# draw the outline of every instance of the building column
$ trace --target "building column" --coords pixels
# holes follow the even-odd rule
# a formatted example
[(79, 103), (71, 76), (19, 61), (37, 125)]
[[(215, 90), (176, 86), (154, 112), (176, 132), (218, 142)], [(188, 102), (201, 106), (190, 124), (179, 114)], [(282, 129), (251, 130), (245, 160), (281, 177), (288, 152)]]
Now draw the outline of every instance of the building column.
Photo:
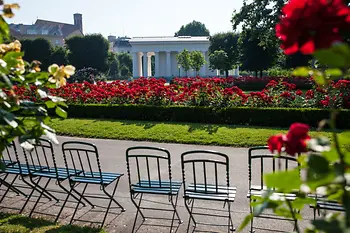
[(151, 59), (153, 54), (151, 53), (150, 53), (147, 55), (148, 59), (148, 77), (151, 77), (152, 75), (152, 60)]
[(138, 53), (138, 60), (137, 58), (138, 62), (137, 61), (138, 64), (138, 73), (137, 77), (141, 77), (142, 75), (142, 53)]
[(147, 52), (143, 52), (143, 75), (144, 77), (148, 77), (148, 59)]
[(168, 51), (166, 53), (166, 75), (164, 76), (169, 77), (171, 76), (171, 53), (172, 52)]
[[(199, 75), (203, 77), (207, 75), (206, 71), (207, 63), (205, 63), (201, 68), (199, 72)], [(202, 54), (206, 62), (207, 62), (206, 57), (206, 52), (204, 51), (202, 51)]]
[(138, 71), (139, 67), (138, 60), (139, 60), (138, 58), (138, 54), (139, 53), (135, 52), (131, 55), (133, 56), (133, 61), (132, 59), (133, 65), (133, 77), (138, 77), (139, 73)]
[(159, 52), (155, 52), (155, 75), (153, 76), (157, 77), (160, 77), (160, 65)]

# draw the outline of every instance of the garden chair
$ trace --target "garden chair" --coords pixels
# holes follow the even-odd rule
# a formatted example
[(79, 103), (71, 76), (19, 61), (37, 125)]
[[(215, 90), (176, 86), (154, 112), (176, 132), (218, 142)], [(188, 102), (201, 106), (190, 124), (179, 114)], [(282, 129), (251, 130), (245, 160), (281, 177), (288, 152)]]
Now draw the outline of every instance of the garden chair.
[[(2, 164), (2, 169), (0, 169), (0, 174), (3, 174), (4, 176), (0, 178), (0, 188), (3, 184), (6, 188), (6, 189), (3, 195), (0, 200), (0, 204), (6, 196), (9, 191), (11, 190), (17, 194), (18, 195), (22, 194), (21, 195), (25, 196), (27, 195), (13, 185), (15, 184), (14, 183), (18, 178), (21, 173), (21, 171), (18, 165), (19, 164), (18, 160), (18, 156), (16, 146), (14, 142), (13, 142), (6, 146), (4, 151), (2, 152), (2, 156), (0, 160)], [(10, 175), (14, 175), (12, 181), (8, 182), (6, 180), (9, 176)]]
[(315, 221), (316, 219), (316, 211), (318, 215), (319, 217), (321, 213), (319, 212), (322, 210), (327, 211), (327, 210), (340, 212), (344, 212), (345, 210), (343, 205), (335, 201), (329, 200), (325, 196), (317, 194), (313, 196), (316, 200), (316, 204), (315, 205), (311, 205), (309, 206), (313, 209), (314, 219)]
[[(87, 198), (98, 199), (108, 199), (109, 201), (107, 207), (103, 206), (99, 206), (106, 209), (103, 219), (100, 226), (102, 228), (104, 224), (111, 207), (113, 201), (122, 212), (126, 211), (119, 202), (115, 200), (114, 196), (119, 182), (123, 174), (117, 173), (103, 172), (100, 164), (100, 160), (98, 150), (96, 146), (90, 143), (75, 141), (71, 141), (62, 143), (62, 149), (67, 171), (75, 171), (75, 174), (69, 177), (70, 186), (71, 190), (64, 203), (64, 206), (72, 192), (73, 192), (79, 196), (79, 200), (71, 219), (70, 224), (75, 220), (74, 218), (79, 207), (83, 200), (90, 204), (93, 207), (97, 206), (91, 203)], [(106, 197), (103, 197), (95, 195), (86, 195), (85, 193), (88, 185), (99, 185), (101, 190)], [(112, 193), (107, 192), (106, 188), (113, 184), (114, 182), (114, 187)], [(76, 188), (76, 187), (81, 184), (85, 185), (83, 189), (80, 193)]]
[[(172, 232), (173, 224), (176, 216), (180, 225), (182, 222), (176, 208), (177, 206), (178, 196), (182, 183), (181, 181), (172, 181), (171, 162), (171, 158), (170, 153), (167, 149), (141, 146), (139, 147), (131, 147), (126, 150), (126, 155), (127, 171), (129, 180), (129, 184), (131, 200), (137, 210), (132, 230), (134, 232), (139, 213), (145, 222), (146, 218), (142, 210), (155, 210), (172, 212), (170, 232)], [(142, 203), (143, 194), (148, 195), (163, 195), (168, 196), (168, 199), (173, 209), (141, 207)], [(167, 218), (158, 218), (165, 220), (171, 220)], [(136, 200), (139, 196), (139, 200), (137, 203)], [(131, 168), (133, 164), (135, 167)], [(155, 164), (155, 167), (151, 166)]]
[[(74, 195), (72, 195), (68, 189), (64, 187), (62, 183), (70, 176), (79, 174), (82, 171), (77, 171), (72, 169), (68, 169), (68, 170), (64, 167), (57, 167), (56, 159), (52, 143), (48, 140), (41, 138), (36, 140), (33, 151), (23, 151), (29, 173), (30, 181), (36, 188), (35, 190), (33, 189), (28, 198), (26, 204), (33, 195), (34, 191), (38, 191), (39, 195), (36, 199), (35, 203), (29, 215), (30, 218), (33, 213), (36, 207), (42, 197), (45, 193), (52, 198), (58, 202), (60, 201), (52, 194), (46, 189), (52, 180), (56, 181), (55, 183), (63, 190), (66, 195), (70, 195), (78, 201), (80, 199)], [(64, 208), (63, 204), (55, 220), (57, 221)], [(46, 183), (43, 185), (39, 184), (42, 178), (46, 179)], [(85, 206), (85, 203), (82, 204)]]
[[(198, 224), (206, 225), (227, 226), (229, 232), (234, 230), (231, 213), (231, 204), (234, 202), (236, 194), (236, 187), (230, 186), (229, 171), (229, 159), (227, 155), (219, 152), (200, 150), (189, 151), (182, 154), (181, 159), (184, 189), (184, 199), (186, 208), (190, 215), (187, 228), (187, 232), (189, 231), (189, 227), (192, 219), (194, 226), (193, 232)], [(194, 212), (193, 210), (195, 200), (224, 202), (224, 208), (227, 206), (228, 215), (223, 215), (200, 212)], [(195, 219), (194, 215), (204, 216), (208, 216), (220, 218), (228, 218), (228, 225), (223, 225), (199, 222)]]
[[(252, 208), (251, 203), (256, 200), (252, 197), (262, 197), (263, 195), (268, 189), (264, 184), (264, 174), (274, 173), (280, 171), (285, 171), (289, 169), (293, 169), (300, 166), (297, 161), (297, 158), (288, 156), (282, 156), (276, 157), (276, 155), (272, 154), (268, 151), (268, 147), (264, 146), (259, 147), (255, 147), (248, 150), (248, 157), (249, 189), (247, 196), (249, 198), (250, 204), (250, 213), (253, 214), (253, 206)], [(253, 232), (253, 223), (254, 218), (266, 218), (273, 219), (274, 217), (270, 215), (262, 215), (258, 216), (254, 216), (251, 220), (251, 227), (250, 232)], [(296, 199), (296, 195), (292, 193), (287, 194), (277, 193), (275, 194), (280, 195), (291, 201)], [(255, 164), (257, 167), (252, 168)], [(296, 225), (296, 221), (294, 224)]]

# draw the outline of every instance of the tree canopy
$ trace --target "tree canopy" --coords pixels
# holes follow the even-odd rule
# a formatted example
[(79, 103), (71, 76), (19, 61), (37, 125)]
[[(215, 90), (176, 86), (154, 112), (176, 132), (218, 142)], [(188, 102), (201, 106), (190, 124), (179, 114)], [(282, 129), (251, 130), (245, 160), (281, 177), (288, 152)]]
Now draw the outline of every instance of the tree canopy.
[[(239, 63), (239, 53), (238, 44), (239, 34), (234, 33), (230, 32), (224, 33), (218, 33), (210, 37), (210, 44), (209, 51), (210, 55), (213, 55), (211, 59), (211, 67), (215, 69), (224, 70), (228, 76), (228, 71), (232, 69), (236, 65)], [(224, 59), (220, 65), (220, 62), (219, 58)], [(222, 51), (218, 53), (214, 54), (217, 51)], [(225, 57), (222, 52), (226, 53)]]
[(178, 63), (183, 69), (186, 73), (186, 77), (188, 72), (188, 71), (191, 67), (191, 53), (186, 49), (183, 50), (183, 51), (177, 54), (176, 58)]
[(209, 31), (204, 24), (195, 20), (185, 25), (181, 26), (181, 28), (175, 33), (175, 37), (180, 36), (210, 36), (210, 32)]
[(85, 67), (89, 67), (94, 68), (102, 72), (108, 71), (108, 54), (109, 44), (107, 40), (100, 34), (92, 34), (90, 35), (73, 37), (66, 40), (66, 44), (68, 49), (68, 59), (70, 63), (74, 65), (77, 69), (81, 69)]
[(206, 63), (205, 58), (202, 52), (198, 51), (193, 51), (190, 53), (191, 63), (191, 68), (196, 71), (196, 75), (198, 75), (198, 73), (203, 65)]
[(36, 60), (41, 62), (41, 69), (46, 71), (50, 63), (50, 58), (52, 51), (52, 46), (50, 42), (46, 39), (42, 38), (38, 38), (34, 40), (32, 40), (26, 39), (21, 41), (22, 46), (24, 53), (24, 59), (29, 62)]

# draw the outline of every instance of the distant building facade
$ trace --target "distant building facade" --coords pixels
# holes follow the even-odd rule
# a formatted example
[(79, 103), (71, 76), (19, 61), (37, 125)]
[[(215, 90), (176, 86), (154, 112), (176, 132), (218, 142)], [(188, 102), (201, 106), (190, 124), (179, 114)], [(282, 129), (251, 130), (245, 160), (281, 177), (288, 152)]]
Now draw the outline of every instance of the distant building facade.
[(53, 46), (64, 46), (65, 40), (73, 36), (83, 36), (83, 23), (82, 14), (78, 13), (73, 15), (74, 17), (74, 24), (69, 24), (39, 19), (32, 25), (18, 24), (9, 24), (11, 35), (18, 39), (29, 39), (44, 38), (50, 41)]
[(132, 47), (130, 43), (129, 44), (130, 37), (120, 37), (116, 38), (116, 36), (108, 36), (108, 40), (110, 44), (110, 51), (116, 53), (131, 53), (132, 49)]

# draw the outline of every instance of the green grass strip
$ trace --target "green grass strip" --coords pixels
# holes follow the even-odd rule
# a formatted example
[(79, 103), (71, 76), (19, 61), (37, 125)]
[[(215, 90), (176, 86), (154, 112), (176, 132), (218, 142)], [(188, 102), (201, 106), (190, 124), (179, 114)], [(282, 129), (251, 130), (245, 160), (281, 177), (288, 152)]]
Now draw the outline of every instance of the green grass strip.
[[(286, 133), (288, 129), (284, 128), (271, 128), (242, 126), (226, 125), (202, 124), (194, 123), (174, 123), (133, 121), (113, 120), (89, 119), (67, 119), (65, 120), (53, 119), (49, 126), (54, 128), (59, 135), (74, 136), (90, 138), (129, 140), (163, 142), (193, 144), (230, 146), (235, 147), (248, 147), (253, 146), (266, 145), (267, 139), (271, 136), (280, 133)], [(328, 132), (316, 132), (314, 131), (309, 134), (312, 136), (321, 135), (330, 138), (331, 134)]]
[(49, 221), (41, 219), (30, 218), (22, 215), (16, 215), (4, 213), (0, 213), (0, 232), (7, 233), (43, 233), (47, 232), (58, 233), (66, 233), (70, 232), (79, 233), (106, 233), (105, 231), (93, 228), (87, 227), (83, 227), (71, 225), (59, 225)]

